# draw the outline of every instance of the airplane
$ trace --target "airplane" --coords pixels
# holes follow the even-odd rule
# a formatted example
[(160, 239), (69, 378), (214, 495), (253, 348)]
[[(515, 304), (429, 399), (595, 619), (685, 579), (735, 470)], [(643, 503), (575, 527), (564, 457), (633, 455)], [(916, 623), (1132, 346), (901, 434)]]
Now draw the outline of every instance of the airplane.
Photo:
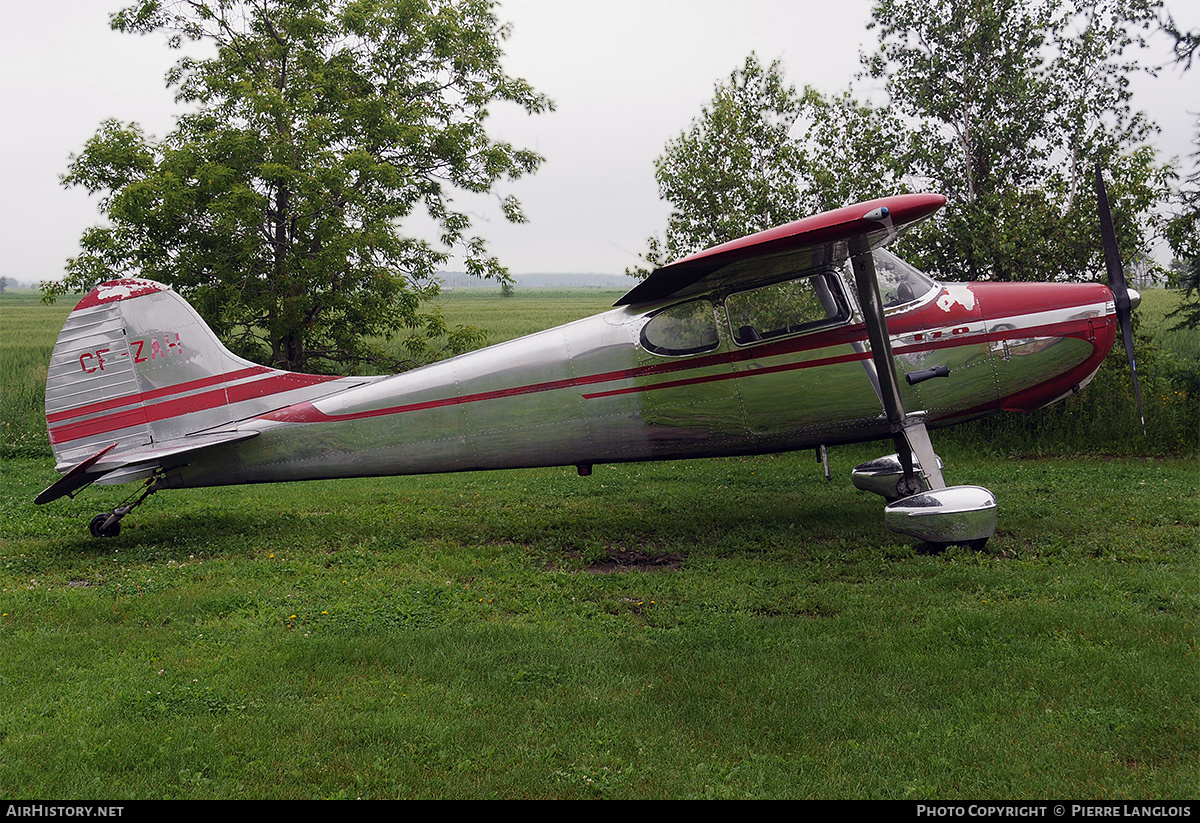
[(136, 277), (103, 282), (83, 297), (68, 317), (52, 354), (45, 395), (48, 433), (61, 477), (35, 499), (40, 504), (77, 493), (90, 484), (143, 483), (123, 504), (90, 520), (93, 537), (117, 537), (121, 520), (157, 490), (302, 480), (574, 465), (586, 477), (594, 464), (757, 454), (816, 448), (828, 477), (827, 446), (891, 438), (897, 452), (860, 465), (852, 473), (854, 486), (885, 497), (884, 525), (935, 547), (960, 543), (981, 549), (995, 532), (998, 505), (992, 492), (977, 486), (947, 484), (927, 431), (1002, 410), (1033, 411), (1078, 391), (1091, 380), (1122, 330), (1133, 366), (1130, 315), (1138, 294), (1126, 289), (1108, 218), (1109, 287), (1091, 283), (939, 283), (883, 248), (903, 231), (935, 214), (947, 201), (938, 194), (908, 194), (872, 200), (803, 219), (703, 251), (657, 269), (604, 313), (392, 376), (330, 376), (290, 373), (249, 362), (230, 353), (187, 302), (166, 285)]

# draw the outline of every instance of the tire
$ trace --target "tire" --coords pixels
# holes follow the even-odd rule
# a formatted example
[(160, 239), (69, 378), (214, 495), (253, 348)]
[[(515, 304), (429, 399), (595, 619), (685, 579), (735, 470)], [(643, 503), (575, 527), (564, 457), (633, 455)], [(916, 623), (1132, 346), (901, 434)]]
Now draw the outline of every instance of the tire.
[(105, 523), (112, 514), (106, 512), (95, 515), (89, 525), (90, 534), (95, 538), (112, 538), (118, 536), (120, 532), (120, 522), (116, 521), (105, 530), (104, 525)]

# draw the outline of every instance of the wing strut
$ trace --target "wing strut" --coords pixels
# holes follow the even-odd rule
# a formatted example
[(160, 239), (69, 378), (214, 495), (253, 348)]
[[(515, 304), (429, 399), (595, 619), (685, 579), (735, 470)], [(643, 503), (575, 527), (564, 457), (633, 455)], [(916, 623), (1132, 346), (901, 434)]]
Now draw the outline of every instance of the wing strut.
[[(867, 329), (879, 394), (897, 451), (896, 455), (857, 467), (855, 474), (876, 464), (883, 464), (886, 487), (879, 492), (889, 499), (899, 497), (884, 509), (885, 524), (892, 530), (917, 537), (934, 547), (959, 543), (981, 549), (995, 532), (997, 506), (994, 497), (988, 490), (975, 486), (947, 486), (927, 431), (924, 412), (906, 413), (901, 395), (869, 238), (865, 232), (849, 239), (849, 249), (856, 286)], [(890, 217), (885, 207), (864, 215), (864, 219), (886, 223)], [(888, 463), (899, 464), (900, 476), (894, 484), (889, 481), (894, 475), (885, 468)]]
[(922, 491), (921, 481), (917, 478), (912, 456), (916, 455), (920, 471), (931, 490), (944, 489), (946, 485), (925, 426), (925, 415), (921, 412), (906, 414), (900, 392), (873, 258), (866, 235), (861, 235), (852, 239), (850, 245), (852, 267), (866, 325), (881, 399), (904, 472), (903, 491), (906, 496)]

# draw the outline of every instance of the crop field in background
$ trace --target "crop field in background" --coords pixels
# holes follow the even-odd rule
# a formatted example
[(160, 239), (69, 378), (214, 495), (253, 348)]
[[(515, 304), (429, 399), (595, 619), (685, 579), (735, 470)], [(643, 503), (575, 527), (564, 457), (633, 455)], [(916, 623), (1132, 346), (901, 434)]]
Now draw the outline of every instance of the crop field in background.
[[(884, 528), (880, 499), (852, 489), (850, 467), (893, 449), (882, 443), (835, 449), (828, 483), (811, 452), (737, 459), (598, 466), (590, 478), (554, 469), (163, 492), (125, 520), (120, 538), (97, 542), (86, 535), (89, 517), (120, 502), (132, 487), (96, 488), (40, 508), (31, 499), (56, 478), (44, 439), (39, 382), (68, 303), (42, 308), (33, 295), (0, 296), (0, 381), (4, 451), (0, 498), (0, 796), (38, 798), (785, 797), (942, 798), (1194, 798), (1200, 781), (1200, 649), (1197, 644), (1199, 496), (1194, 426), (1171, 450), (1131, 440), (1126, 450), (1098, 447), (1083, 418), (1117, 394), (1120, 364), (1111, 363), (1061, 418), (1033, 419), (1050, 437), (1006, 430), (1031, 418), (1000, 419), (933, 434), (950, 482), (986, 485), (1001, 502), (998, 533), (981, 553), (955, 548), (934, 555)], [(492, 329), (501, 340), (604, 309), (619, 295), (585, 290), (500, 297), (455, 292), (441, 298), (448, 320)], [(1197, 353), (1155, 323), (1171, 304), (1152, 293), (1142, 307), (1150, 378), (1181, 392), (1157, 401), (1171, 419), (1170, 402), (1195, 404), (1179, 377)]]

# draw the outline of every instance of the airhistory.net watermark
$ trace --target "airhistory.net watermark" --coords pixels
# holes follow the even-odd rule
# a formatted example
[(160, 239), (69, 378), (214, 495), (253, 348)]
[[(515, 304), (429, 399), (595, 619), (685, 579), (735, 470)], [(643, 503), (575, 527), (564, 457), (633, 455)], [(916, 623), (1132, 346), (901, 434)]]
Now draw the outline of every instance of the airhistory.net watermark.
[(37, 803), (11, 804), (6, 804), (5, 817), (68, 817), (91, 818), (122, 817), (124, 810), (123, 806), (77, 804), (73, 805), (61, 805)]

